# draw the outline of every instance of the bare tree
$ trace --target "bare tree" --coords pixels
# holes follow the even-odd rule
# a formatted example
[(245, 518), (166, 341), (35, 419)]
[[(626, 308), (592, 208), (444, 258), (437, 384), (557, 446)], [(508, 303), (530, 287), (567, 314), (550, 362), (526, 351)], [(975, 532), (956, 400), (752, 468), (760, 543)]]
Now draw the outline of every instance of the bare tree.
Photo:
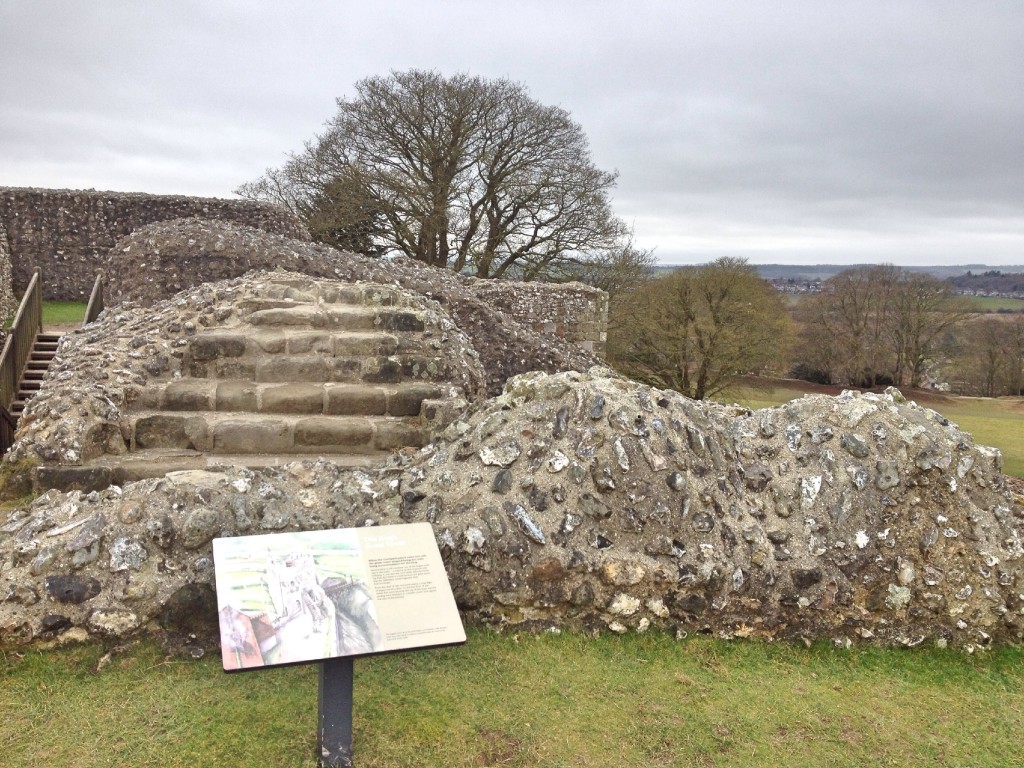
[(922, 386), (928, 363), (932, 360), (937, 348), (943, 341), (945, 335), (964, 321), (969, 314), (962, 302), (953, 292), (951, 285), (930, 275), (901, 270), (896, 276), (887, 325), (895, 362), (893, 378), (896, 385)]
[(324, 131), (284, 164), (236, 190), (245, 197), (281, 202), (307, 221), (316, 238), (359, 244), (363, 250), (401, 253), (429, 264), (490, 278), (512, 275), (528, 281), (566, 264), (583, 262), (628, 241), (628, 230), (612, 212), (609, 195), (617, 176), (593, 166), (585, 133), (564, 108), (538, 104), (521, 84), (464, 75), (445, 77), (434, 71), (413, 70), (359, 81), (354, 99), (337, 99), (338, 110)]
[(992, 397), (1007, 395), (1020, 395), (1024, 389), (1024, 317), (990, 316), (977, 318), (966, 324), (959, 335), (961, 337), (954, 363), (956, 374), (956, 388), (960, 393)]
[(820, 293), (810, 296), (801, 304), (799, 313), (804, 339), (800, 356), (808, 366), (828, 372), (832, 379), (841, 383), (869, 386), (876, 384), (880, 376), (886, 375), (894, 366), (888, 342), (886, 325), (898, 269), (891, 266), (853, 268), (840, 273), (824, 282)]
[(799, 310), (803, 339), (799, 356), (807, 368), (824, 372), (835, 382), (860, 386), (873, 386), (880, 383), (921, 386), (929, 362), (946, 335), (966, 318), (966, 312), (948, 284), (928, 275), (913, 273), (891, 265), (848, 269), (824, 282), (821, 293), (806, 298)]
[(696, 399), (710, 397), (726, 388), (739, 374), (761, 372), (773, 366), (785, 366), (792, 332), (790, 318), (779, 295), (743, 259), (723, 258), (706, 265), (682, 268), (646, 284), (613, 307), (608, 344), (608, 359), (625, 374), (661, 387), (670, 387)]

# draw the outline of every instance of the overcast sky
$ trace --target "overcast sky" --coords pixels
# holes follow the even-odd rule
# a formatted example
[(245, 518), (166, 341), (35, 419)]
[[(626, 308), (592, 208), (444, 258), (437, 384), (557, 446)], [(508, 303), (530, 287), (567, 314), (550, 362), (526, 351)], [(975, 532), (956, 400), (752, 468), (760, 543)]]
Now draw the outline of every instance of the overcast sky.
[(748, 257), (754, 263), (1024, 264), (1024, 0), (884, 0), (644, 2), (476, 1), (213, 0), (0, 0), (0, 185), (107, 189), (225, 197), (313, 137), (358, 79), (412, 67), (511, 79), (525, 84), (539, 102), (564, 106), (585, 129), (597, 166), (620, 171), (614, 208), (665, 264), (701, 261), (723, 255)]

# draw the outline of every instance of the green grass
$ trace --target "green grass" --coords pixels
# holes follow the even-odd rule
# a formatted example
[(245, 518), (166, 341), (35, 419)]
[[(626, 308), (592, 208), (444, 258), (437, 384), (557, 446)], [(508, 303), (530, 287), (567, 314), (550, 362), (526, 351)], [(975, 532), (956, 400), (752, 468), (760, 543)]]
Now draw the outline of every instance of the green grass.
[[(44, 329), (50, 326), (74, 323), (81, 324), (84, 319), (87, 305), (81, 302), (63, 301), (44, 301), (42, 311)], [(8, 327), (13, 320), (13, 316), (4, 322), (3, 326)]]
[(1001, 311), (1024, 312), (1024, 299), (1007, 298), (999, 297), (969, 296), (962, 297), (970, 310), (978, 312), (996, 312)]
[[(977, 444), (990, 445), (999, 448), (1003, 455), (1005, 472), (1016, 477), (1024, 477), (1024, 398), (984, 398), (941, 396), (922, 404), (939, 412), (973, 435)], [(798, 383), (789, 384), (779, 383), (768, 387), (737, 386), (730, 389), (717, 399), (723, 402), (735, 402), (753, 409), (775, 406), (804, 395)]]
[(84, 319), (87, 305), (81, 302), (61, 301), (48, 301), (43, 303), (43, 323), (44, 327), (51, 325), (60, 325), (72, 323), (81, 324)]
[[(885, 651), (717, 641), (701, 638), (678, 642), (662, 633), (586, 638), (577, 635), (505, 636), (471, 630), (466, 646), (361, 659), (356, 662), (354, 737), (356, 764), (363, 768), (390, 766), (917, 766), (1014, 766), (1024, 761), (1024, 650), (1006, 649), (975, 657), (939, 650)], [(7, 656), (0, 673), (0, 753), (7, 768), (48, 765), (84, 768), (95, 766), (311, 766), (316, 713), (316, 668), (307, 666), (227, 676), (219, 670), (219, 660), (167, 661), (151, 645), (138, 645), (95, 672), (101, 651), (97, 646)]]

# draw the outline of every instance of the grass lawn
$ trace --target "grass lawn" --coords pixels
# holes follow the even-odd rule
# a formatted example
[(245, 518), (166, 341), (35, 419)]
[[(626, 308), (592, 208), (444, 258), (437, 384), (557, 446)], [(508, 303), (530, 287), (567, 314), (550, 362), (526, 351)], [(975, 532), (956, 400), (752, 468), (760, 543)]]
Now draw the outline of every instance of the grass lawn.
[[(87, 303), (67, 301), (44, 301), (42, 310), (44, 330), (50, 326), (74, 323), (81, 324), (84, 319), (87, 307)], [(4, 321), (4, 327), (9, 327), (12, 317)]]
[(81, 302), (61, 301), (45, 301), (43, 305), (43, 327), (73, 323), (81, 324), (84, 319), (87, 305)]
[[(357, 766), (804, 766), (1012, 766), (1024, 763), (1024, 650), (997, 650), (980, 657), (939, 650), (888, 651), (717, 641), (696, 637), (679, 643), (663, 633), (585, 638), (577, 635), (503, 636), (472, 629), (466, 646), (377, 657), (356, 661), (354, 739)], [(311, 766), (316, 724), (316, 667), (312, 665), (227, 676), (216, 659), (166, 661), (154, 647), (143, 643), (116, 657), (97, 673), (98, 646), (7, 656), (0, 668), (0, 761), (7, 768), (49, 765), (82, 768), (97, 766)]]
[[(993, 398), (960, 397), (928, 393), (928, 397), (922, 397), (919, 404), (938, 411), (974, 436), (976, 443), (998, 447), (1004, 456), (1004, 471), (1008, 474), (1024, 478), (1024, 398), (1005, 397)], [(788, 380), (766, 380), (763, 386), (756, 387), (747, 385), (735, 386), (716, 399), (722, 402), (735, 402), (753, 409), (775, 406), (804, 395), (809, 391), (823, 388)]]

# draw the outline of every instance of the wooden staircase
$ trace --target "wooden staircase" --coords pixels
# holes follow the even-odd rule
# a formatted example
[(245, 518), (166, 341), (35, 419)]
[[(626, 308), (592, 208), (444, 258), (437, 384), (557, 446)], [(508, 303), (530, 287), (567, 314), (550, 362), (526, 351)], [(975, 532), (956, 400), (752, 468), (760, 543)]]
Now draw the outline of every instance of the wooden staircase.
[(44, 333), (38, 333), (35, 337), (27, 362), (20, 378), (10, 410), (11, 414), (17, 418), (21, 415), (28, 400), (32, 398), (39, 390), (46, 373), (56, 353), (62, 334)]

